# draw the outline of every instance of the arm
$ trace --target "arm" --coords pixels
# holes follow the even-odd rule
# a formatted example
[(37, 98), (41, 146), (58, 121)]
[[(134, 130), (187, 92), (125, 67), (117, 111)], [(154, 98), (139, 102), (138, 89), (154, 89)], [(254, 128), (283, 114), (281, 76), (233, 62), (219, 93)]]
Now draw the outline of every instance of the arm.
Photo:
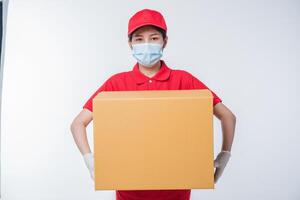
[(91, 152), (87, 137), (86, 130), (87, 125), (92, 121), (93, 117), (92, 112), (85, 108), (75, 117), (70, 127), (74, 140), (82, 155), (85, 163), (87, 167), (88, 168), (92, 179), (94, 180), (94, 157), (92, 153)]
[(218, 103), (214, 106), (213, 112), (216, 117), (221, 120), (222, 132), (223, 139), (222, 148), (220, 152), (214, 161), (214, 167), (216, 167), (216, 169), (214, 175), (214, 181), (216, 184), (218, 180), (221, 176), (231, 156), (231, 149), (233, 141), (234, 135), (235, 126), (236, 122), (236, 118), (234, 114), (233, 114), (222, 102)]
[(231, 149), (233, 141), (235, 128), (236, 122), (236, 118), (234, 114), (221, 102), (214, 106), (213, 111), (214, 115), (220, 120), (221, 120), (222, 133), (223, 139), (222, 149), (220, 150), (227, 151), (231, 151)]
[(87, 137), (86, 130), (87, 125), (92, 121), (93, 117), (92, 112), (87, 109), (83, 109), (75, 118), (72, 123), (70, 127), (70, 129), (71, 131), (76, 144), (82, 155), (86, 154), (91, 152), (90, 147), (88, 143)]

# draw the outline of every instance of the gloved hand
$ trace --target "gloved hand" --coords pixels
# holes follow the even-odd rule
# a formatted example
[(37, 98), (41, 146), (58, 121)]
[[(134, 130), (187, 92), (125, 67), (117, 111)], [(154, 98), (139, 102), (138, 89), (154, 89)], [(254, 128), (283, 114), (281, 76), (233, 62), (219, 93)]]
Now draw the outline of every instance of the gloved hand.
[(215, 160), (214, 161), (214, 166), (216, 169), (214, 175), (214, 183), (216, 183), (222, 174), (226, 165), (228, 162), (231, 155), (231, 152), (229, 151), (221, 151), (217, 156)]
[(94, 157), (92, 153), (87, 153), (83, 155), (83, 158), (88, 169), (90, 173), (91, 178), (94, 180)]

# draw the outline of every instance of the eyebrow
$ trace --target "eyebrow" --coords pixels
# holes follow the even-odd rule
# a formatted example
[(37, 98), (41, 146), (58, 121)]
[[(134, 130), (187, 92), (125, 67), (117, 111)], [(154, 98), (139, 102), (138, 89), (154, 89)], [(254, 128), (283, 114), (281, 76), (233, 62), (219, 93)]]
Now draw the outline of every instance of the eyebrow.
[[(140, 34), (136, 34), (132, 36), (135, 37), (144, 36)], [(154, 33), (150, 34), (150, 36), (157, 35), (159, 35), (159, 33)]]

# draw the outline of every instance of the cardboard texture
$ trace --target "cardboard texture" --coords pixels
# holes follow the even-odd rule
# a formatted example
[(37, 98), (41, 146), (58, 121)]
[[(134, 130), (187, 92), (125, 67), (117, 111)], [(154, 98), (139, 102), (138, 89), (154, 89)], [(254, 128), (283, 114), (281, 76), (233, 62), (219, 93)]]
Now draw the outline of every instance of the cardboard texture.
[(141, 190), (164, 189), (210, 189), (214, 188), (214, 171), (213, 162), (214, 158), (213, 145), (213, 97), (211, 92), (207, 89), (197, 89), (195, 90), (155, 90), (133, 91), (104, 91), (99, 93), (93, 100), (93, 123), (94, 145), (95, 173), (95, 190)]

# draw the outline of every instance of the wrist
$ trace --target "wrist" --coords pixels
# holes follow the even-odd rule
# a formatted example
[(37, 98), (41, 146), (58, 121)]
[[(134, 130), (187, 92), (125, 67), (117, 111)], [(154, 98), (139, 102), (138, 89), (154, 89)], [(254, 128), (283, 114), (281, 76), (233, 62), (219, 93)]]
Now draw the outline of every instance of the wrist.
[(89, 169), (92, 169), (94, 166), (94, 160), (93, 153), (89, 152), (90, 153), (85, 153), (83, 156), (84, 161), (86, 165)]
[(231, 151), (225, 150), (220, 151), (226, 153), (228, 154), (231, 154)]

